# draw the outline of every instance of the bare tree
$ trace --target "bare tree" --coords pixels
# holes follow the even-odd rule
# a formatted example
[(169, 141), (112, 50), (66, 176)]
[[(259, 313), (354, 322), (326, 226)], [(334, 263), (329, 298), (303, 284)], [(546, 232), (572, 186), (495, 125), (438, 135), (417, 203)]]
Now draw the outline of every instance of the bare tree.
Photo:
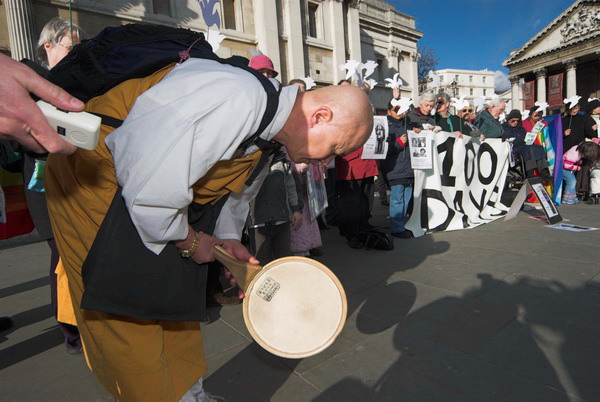
[(438, 58), (436, 57), (434, 49), (430, 47), (422, 45), (418, 45), (418, 49), (417, 51), (420, 55), (417, 65), (418, 69), (418, 78), (420, 84), (425, 84), (427, 81), (427, 75), (430, 70), (435, 70), (438, 63)]

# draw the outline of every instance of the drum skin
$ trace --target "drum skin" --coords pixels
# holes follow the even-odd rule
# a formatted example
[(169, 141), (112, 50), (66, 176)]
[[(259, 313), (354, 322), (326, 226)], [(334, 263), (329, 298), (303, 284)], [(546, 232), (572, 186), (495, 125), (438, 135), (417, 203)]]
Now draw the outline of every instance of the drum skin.
[(252, 336), (263, 348), (276, 355), (287, 358), (304, 358), (317, 354), (332, 344), (343, 328), (347, 313), (347, 303), (345, 293), (341, 284), (335, 275), (321, 263), (305, 257), (286, 257), (274, 261), (266, 265), (254, 278), (247, 289), (243, 305), (244, 320)]

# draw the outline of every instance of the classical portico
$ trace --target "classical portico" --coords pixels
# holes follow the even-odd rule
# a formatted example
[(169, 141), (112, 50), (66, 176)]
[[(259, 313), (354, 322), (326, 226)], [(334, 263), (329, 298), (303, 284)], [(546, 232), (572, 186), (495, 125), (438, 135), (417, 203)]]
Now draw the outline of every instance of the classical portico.
[(510, 69), (509, 78), (512, 84), (511, 91), (513, 105), (518, 105), (519, 87), (520, 81), (530, 85), (534, 82), (536, 98), (531, 101), (544, 101), (550, 103), (549, 112), (558, 113), (562, 106), (562, 99), (576, 95), (581, 96), (586, 104), (588, 98), (600, 97), (600, 17), (600, 0), (577, 0), (558, 17), (521, 47), (511, 52), (510, 57), (502, 64)]

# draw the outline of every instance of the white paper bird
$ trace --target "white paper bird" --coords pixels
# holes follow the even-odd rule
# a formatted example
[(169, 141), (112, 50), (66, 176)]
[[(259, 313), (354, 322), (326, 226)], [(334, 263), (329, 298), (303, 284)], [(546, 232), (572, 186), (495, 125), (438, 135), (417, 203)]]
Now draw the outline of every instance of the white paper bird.
[(486, 103), (484, 98), (480, 97), (477, 97), (473, 99), (473, 101), (474, 107), (476, 112), (480, 112), (479, 111), (484, 109)]
[(534, 103), (535, 107), (536, 105), (540, 111), (544, 112), (549, 105), (547, 102), (543, 101), (538, 101)]
[(348, 79), (354, 75), (361, 63), (355, 60), (347, 60), (345, 64), (341, 64), (338, 68), (342, 71), (346, 70), (346, 75), (345, 79)]
[(404, 113), (409, 110), (410, 106), (413, 102), (411, 98), (408, 98), (402, 97), (398, 99), (393, 99), (392, 98), (391, 103), (393, 107), (399, 107), (397, 114), (401, 114)]
[[(593, 101), (596, 100), (600, 100), (599, 98), (588, 98), (588, 103)], [(600, 16), (600, 13), (599, 14)]]
[(468, 108), (469, 104), (469, 101), (465, 100), (465, 95), (461, 95), (460, 99), (455, 98), (451, 98), (451, 106), (455, 107), (455, 108), (457, 111), (462, 109), (464, 108)]
[(365, 79), (364, 82), (368, 84), (370, 88), (371, 89), (372, 89), (376, 86), (378, 82), (376, 80), (372, 79)]
[(365, 63), (361, 63), (359, 66), (360, 71), (365, 70), (363, 74), (363, 80), (365, 80), (374, 72), (378, 65), (375, 61), (369, 60)]
[(263, 54), (260, 50), (252, 48), (250, 48), (250, 52), (253, 58), (254, 57), (259, 55), (263, 55)]
[(300, 79), (304, 82), (306, 87), (306, 91), (307, 91), (314, 87), (316, 83), (315, 82), (311, 77), (305, 76), (307, 77), (300, 77)]
[(530, 111), (528, 110), (524, 110), (522, 113), (522, 119), (523, 121), (528, 119), (529, 115), (530, 115)]
[(575, 95), (569, 98), (565, 98), (563, 101), (564, 103), (569, 105), (569, 109), (573, 108), (579, 101), (581, 98), (581, 96)]
[(394, 74), (393, 78), (386, 78), (385, 81), (389, 83), (385, 85), (387, 86), (386, 87), (394, 88), (398, 88), (402, 86), (403, 86), (403, 82), (401, 78), (400, 77), (399, 73), (395, 73), (397, 74)]
[(213, 52), (218, 52), (216, 51), (220, 48), (220, 44), (225, 37), (224, 35), (220, 34), (220, 30), (210, 29), (209, 27), (206, 38), (208, 43), (211, 45)]
[(428, 78), (431, 80), (427, 83), (427, 88), (429, 89), (437, 87), (441, 84), (441, 77), (440, 77), (433, 72), (433, 70), (430, 70), (428, 74)]

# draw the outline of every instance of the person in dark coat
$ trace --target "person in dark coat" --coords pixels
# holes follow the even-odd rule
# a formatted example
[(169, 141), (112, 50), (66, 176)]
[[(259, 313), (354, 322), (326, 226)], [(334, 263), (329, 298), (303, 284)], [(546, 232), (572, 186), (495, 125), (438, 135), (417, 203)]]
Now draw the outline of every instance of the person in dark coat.
[(586, 116), (579, 113), (580, 111), (579, 97), (574, 97), (578, 100), (574, 105), (573, 98), (565, 99), (570, 102), (566, 102), (566, 110), (562, 118), (562, 126), (564, 138), (563, 141), (563, 149), (565, 151), (582, 142), (587, 138), (597, 138), (597, 134), (589, 124), (586, 124)]
[(435, 100), (435, 96), (430, 93), (423, 93), (419, 99), (419, 106), (413, 110), (409, 111), (406, 117), (409, 130), (413, 130), (418, 133), (423, 129), (433, 129), (435, 126), (435, 122), (434, 118), (431, 114)]
[(591, 115), (600, 115), (600, 100), (598, 98), (589, 100), (585, 108), (585, 113), (584, 115), (586, 123), (586, 129), (589, 131), (595, 132), (597, 137), (599, 132), (598, 127), (598, 122)]
[(390, 186), (391, 191), (390, 200), (390, 204), (391, 232), (392, 236), (400, 238), (408, 238), (412, 237), (412, 233), (405, 229), (405, 225), (409, 218), (409, 212), (412, 202), (412, 198), (414, 183), (414, 173), (411, 167), (411, 162), (407, 134), (408, 122), (405, 116), (406, 112), (398, 114), (400, 106), (394, 106), (390, 103), (388, 106), (388, 126), (389, 128), (388, 139), (389, 144), (387, 156), (380, 164), (380, 169)]
[(503, 139), (513, 138), (513, 154), (518, 155), (522, 158), (525, 164), (526, 174), (528, 178), (535, 177), (535, 169), (539, 171), (542, 180), (547, 181), (553, 180), (548, 168), (547, 156), (543, 147), (535, 144), (529, 145), (525, 144), (526, 131), (522, 124), (522, 116), (519, 110), (515, 109), (510, 111), (503, 126), (504, 133)]
[(435, 125), (441, 127), (441, 130), (445, 132), (458, 134), (461, 135), (461, 121), (457, 116), (453, 115), (449, 112), (450, 100), (450, 96), (444, 93), (440, 93), (437, 95), (436, 108), (436, 113), (434, 117)]
[(482, 139), (489, 138), (501, 138), (503, 135), (503, 129), (501, 124), (498, 120), (499, 116), (504, 112), (506, 105), (503, 99), (497, 98), (492, 100), (487, 104), (485, 109), (478, 114), (474, 121), (474, 126), (478, 128), (482, 134)]

